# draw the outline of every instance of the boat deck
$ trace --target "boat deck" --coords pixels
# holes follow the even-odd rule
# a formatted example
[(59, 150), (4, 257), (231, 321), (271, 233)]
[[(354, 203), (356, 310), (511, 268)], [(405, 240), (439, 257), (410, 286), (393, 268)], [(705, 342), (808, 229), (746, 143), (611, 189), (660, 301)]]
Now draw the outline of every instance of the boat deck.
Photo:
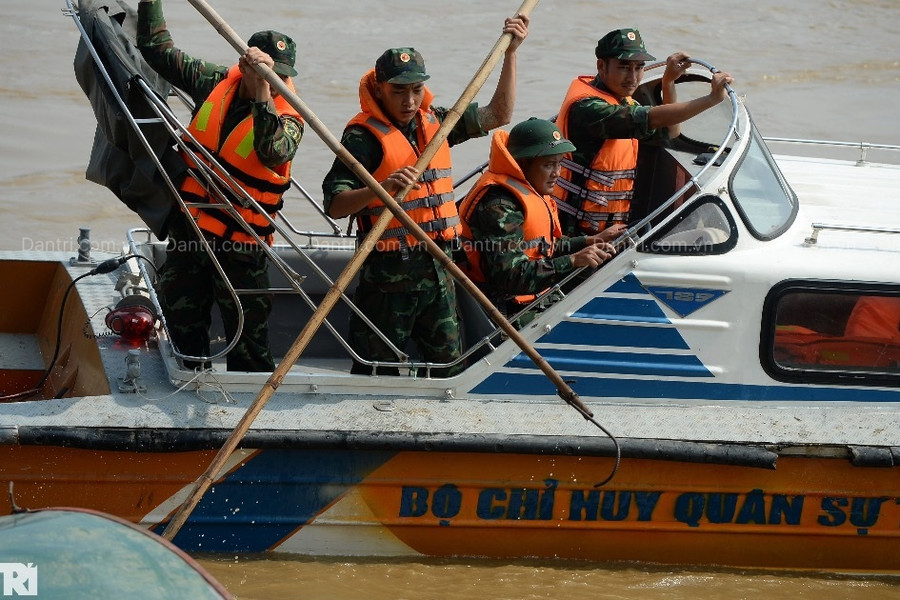
[[(391, 435), (417, 434), (468, 437), (535, 436), (537, 422), (542, 436), (558, 436), (575, 445), (596, 443), (607, 448), (609, 441), (603, 433), (554, 395), (501, 399), (467, 398), (448, 381), (349, 375), (349, 360), (300, 358), (253, 424), (253, 431), (305, 435), (320, 432)], [(900, 413), (892, 403), (829, 402), (827, 406), (818, 403), (780, 400), (713, 403), (699, 400), (638, 400), (612, 397), (588, 403), (597, 420), (619, 439), (747, 443), (779, 448), (821, 445), (821, 453), (848, 452), (843, 446), (900, 447)], [(95, 337), (112, 392), (84, 399), (66, 398), (7, 404), (0, 419), (0, 429), (7, 435), (23, 435), (15, 429), (27, 420), (30, 428), (59, 426), (62, 416), (68, 428), (203, 429), (232, 430), (268, 380), (269, 373), (205, 372), (186, 384), (174, 385), (159, 352), (141, 352), (141, 391), (119, 392), (125, 373), (125, 359), (131, 347), (115, 336), (99, 334)], [(96, 332), (104, 332), (104, 307), (109, 305), (114, 273), (84, 279), (78, 283), (79, 294)], [(69, 265), (68, 256), (58, 257), (75, 278), (85, 267)], [(30, 340), (6, 334), (8, 342)], [(336, 386), (351, 384), (340, 394)], [(523, 409), (509, 409), (518, 403)]]

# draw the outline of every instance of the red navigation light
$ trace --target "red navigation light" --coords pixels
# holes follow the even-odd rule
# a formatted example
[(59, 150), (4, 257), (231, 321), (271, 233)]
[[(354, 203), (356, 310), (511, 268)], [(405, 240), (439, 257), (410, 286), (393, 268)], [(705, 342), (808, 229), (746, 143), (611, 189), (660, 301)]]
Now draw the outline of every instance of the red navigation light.
[(144, 341), (148, 340), (154, 328), (156, 320), (155, 313), (145, 306), (134, 304), (132, 305), (118, 306), (106, 315), (105, 321), (108, 328), (114, 333), (128, 341)]

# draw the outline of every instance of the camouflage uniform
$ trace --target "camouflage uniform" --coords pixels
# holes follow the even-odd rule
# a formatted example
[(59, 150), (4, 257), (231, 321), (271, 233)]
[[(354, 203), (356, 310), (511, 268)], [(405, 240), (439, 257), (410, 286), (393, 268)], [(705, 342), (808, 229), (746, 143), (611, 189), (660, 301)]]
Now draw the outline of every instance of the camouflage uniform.
[[(170, 220), (166, 262), (161, 269), (157, 286), (168, 329), (178, 350), (185, 355), (210, 356), (209, 338), (210, 312), (213, 302), (219, 306), (228, 340), (233, 339), (237, 320), (236, 306), (184, 215), (176, 214)], [(148, 64), (170, 83), (186, 92), (198, 109), (216, 86), (226, 77), (229, 68), (191, 57), (174, 46), (163, 15), (161, 1), (138, 4), (137, 45)], [(303, 133), (303, 124), (292, 117), (279, 117), (271, 104), (235, 97), (223, 126), (223, 132), (230, 131), (251, 112), (254, 124), (254, 151), (262, 162), (271, 167), (283, 164), (293, 158)], [(269, 347), (267, 322), (272, 302), (270, 294), (240, 296), (244, 312), (244, 327), (240, 341), (227, 357), (228, 370), (271, 371), (275, 367)], [(238, 289), (269, 288), (266, 255), (256, 244), (235, 244), (207, 233), (206, 238), (232, 285)], [(194, 367), (198, 364), (187, 361), (185, 366)]]
[[(220, 81), (226, 77), (229, 67), (194, 58), (175, 47), (164, 18), (161, 0), (142, 2), (138, 4), (137, 45), (148, 64), (169, 82), (190, 95), (197, 110)], [(237, 98), (232, 104), (231, 113), (223, 126), (227, 132), (251, 111), (254, 119), (254, 151), (264, 164), (277, 165), (285, 162), (294, 156), (303, 134), (303, 124), (293, 118), (280, 118), (270, 104), (254, 102)]]
[[(361, 268), (359, 285), (354, 295), (354, 301), (368, 318), (403, 352), (410, 339), (415, 342), (424, 360), (430, 362), (450, 362), (460, 356), (462, 347), (459, 331), (455, 287), (452, 277), (420, 244), (404, 254), (399, 251), (369, 253)], [(367, 171), (374, 173), (382, 162), (383, 154), (380, 142), (365, 128), (353, 126), (343, 132), (342, 143)], [(397, 358), (377, 335), (353, 312), (350, 319), (350, 343), (363, 359), (386, 362), (396, 362)], [(328, 211), (334, 196), (342, 192), (362, 188), (365, 184), (342, 162), (337, 159), (323, 181), (324, 209)], [(480, 126), (477, 116), (477, 103), (471, 103), (448, 137), (448, 143), (452, 145), (487, 134)], [(415, 118), (404, 132), (411, 143), (416, 144)], [(442, 122), (450, 110), (432, 106), (431, 111)], [(436, 376), (452, 375), (462, 369), (458, 367), (449, 371), (439, 370), (431, 372)], [(353, 372), (372, 373), (371, 369), (355, 363)], [(449, 256), (452, 250), (449, 244), (442, 244)], [(393, 373), (397, 370), (379, 369), (378, 373)]]
[[(570, 110), (567, 136), (577, 149), (572, 155), (572, 160), (580, 165), (590, 165), (594, 157), (607, 139), (626, 139), (651, 140), (663, 142), (669, 141), (667, 128), (649, 129), (649, 106), (621, 104), (611, 104), (600, 98), (586, 98), (574, 104)], [(564, 235), (575, 235), (579, 233), (578, 222), (573, 215), (560, 211), (560, 221)], [(598, 76), (590, 84), (598, 89), (609, 92)], [(573, 183), (583, 185), (583, 178), (573, 174)]]
[[(486, 280), (491, 282), (485, 293), (509, 317), (523, 307), (511, 299), (515, 295), (536, 294), (556, 284), (575, 270), (570, 254), (587, 247), (587, 236), (561, 237), (555, 241), (552, 257), (532, 260), (521, 250), (525, 245), (523, 233), (524, 215), (522, 207), (512, 194), (502, 186), (493, 186), (487, 190), (476, 206), (469, 223), (473, 239), (490, 242), (482, 245), (481, 256), (481, 268)], [(518, 326), (522, 326), (534, 317), (533, 312), (519, 320)], [(545, 302), (552, 303), (553, 298), (546, 298)]]
[[(200, 248), (200, 243), (183, 213), (177, 213), (172, 219), (168, 236), (166, 261), (160, 270), (156, 287), (169, 331), (179, 352), (191, 356), (210, 356), (210, 331), (212, 302), (217, 304), (222, 317), (226, 338), (233, 339), (238, 318), (235, 302), (206, 252)], [(239, 342), (227, 355), (227, 369), (237, 371), (273, 371), (274, 362), (268, 343), (268, 319), (272, 306), (272, 294), (241, 294), (240, 300), (244, 316), (243, 330)], [(219, 238), (207, 236), (207, 240), (232, 286), (236, 289), (266, 289), (269, 285), (266, 254), (254, 244), (231, 244)], [(185, 361), (185, 365), (190, 368), (201, 366), (198, 362)]]

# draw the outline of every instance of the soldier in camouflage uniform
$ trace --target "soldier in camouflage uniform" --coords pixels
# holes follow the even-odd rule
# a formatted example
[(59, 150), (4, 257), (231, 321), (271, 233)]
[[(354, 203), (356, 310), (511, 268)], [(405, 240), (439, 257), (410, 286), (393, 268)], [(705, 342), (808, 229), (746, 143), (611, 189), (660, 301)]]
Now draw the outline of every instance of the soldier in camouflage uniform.
[[(489, 103), (483, 108), (472, 102), (458, 121), (423, 175), (412, 167), (449, 111), (431, 104), (432, 96), (423, 83), (428, 76), (421, 55), (412, 48), (392, 48), (381, 54), (374, 69), (363, 76), (360, 87), (361, 112), (343, 131), (342, 144), (392, 195), (419, 180), (402, 205), (417, 223), (427, 224), (435, 241), (450, 256), (456, 244), (458, 221), (450, 177), (449, 147), (481, 135), (510, 122), (515, 98), (515, 52), (527, 34), (528, 17), (519, 16), (505, 20), (504, 31), (514, 35), (503, 61), (497, 87)], [(460, 357), (461, 347), (454, 282), (450, 274), (405, 230), (398, 233), (392, 222), (387, 235), (364, 262), (354, 300), (364, 314), (403, 353), (410, 340), (415, 343), (424, 362), (451, 363)], [(342, 161), (336, 160), (323, 182), (324, 208), (333, 219), (354, 215), (364, 236), (385, 206)], [(366, 361), (397, 362), (399, 357), (355, 314), (351, 315), (349, 340), (356, 352)], [(434, 376), (449, 376), (461, 370), (460, 364), (453, 368), (432, 370)], [(375, 369), (354, 360), (354, 373), (375, 373)], [(378, 373), (396, 374), (398, 370), (381, 368)]]
[[(251, 66), (260, 63), (267, 65), (286, 81), (297, 73), (294, 67), (296, 47), (289, 37), (274, 31), (257, 32), (248, 41), (249, 50), (239, 59), (238, 70), (193, 58), (175, 47), (166, 25), (160, 0), (140, 0), (138, 10), (137, 45), (146, 61), (165, 79), (188, 94), (195, 103), (195, 118), (205, 100), (218, 91), (217, 86), (230, 77), (240, 77), (239, 86), (224, 115), (219, 134), (223, 147), (228, 134), (252, 117), (253, 153), (263, 172), (280, 170), (279, 181), (289, 176), (289, 166), (303, 134), (303, 123), (297, 114), (285, 110), (283, 101), (276, 107), (277, 93)], [(178, 350), (187, 356), (210, 356), (209, 330), (213, 301), (219, 306), (228, 340), (234, 339), (238, 319), (237, 306), (184, 214), (177, 212), (170, 218), (166, 261), (161, 269), (157, 286), (169, 331)], [(269, 287), (267, 260), (264, 252), (252, 237), (241, 231), (214, 232), (215, 228), (203, 225), (201, 211), (198, 222), (232, 286), (237, 289), (264, 289)], [(272, 299), (270, 293), (240, 296), (244, 312), (244, 327), (239, 342), (227, 356), (227, 369), (244, 371), (271, 371), (275, 367), (269, 345), (267, 320), (271, 311)], [(186, 367), (207, 366), (186, 360)], [(271, 233), (259, 235), (269, 242)], [(207, 218), (215, 211), (207, 211)]]
[[(508, 133), (501, 131), (494, 133), (488, 169), (473, 186), (460, 205), (463, 245), (468, 260), (464, 268), (505, 315), (512, 316), (534, 300), (536, 295), (558, 283), (576, 269), (583, 267), (596, 268), (612, 257), (615, 250), (598, 235), (571, 237), (562, 236), (556, 206), (550, 196), (559, 173), (562, 156), (576, 147), (562, 136), (558, 128), (550, 121), (533, 118), (518, 124)], [(554, 297), (545, 297), (541, 304), (519, 318), (516, 325), (520, 327), (533, 319), (537, 312), (553, 302)]]
[[(638, 29), (626, 28), (611, 31), (598, 41), (596, 48), (597, 74), (578, 77), (572, 83), (556, 121), (562, 132), (578, 149), (568, 157), (576, 166), (570, 170), (565, 161), (554, 195), (558, 201), (563, 230), (567, 235), (604, 231), (606, 240), (614, 240), (624, 231), (629, 218), (630, 202), (637, 156), (637, 140), (656, 140), (664, 142), (679, 136), (679, 124), (722, 101), (726, 96), (725, 84), (733, 81), (728, 73), (720, 72), (713, 76), (710, 95), (678, 103), (674, 83), (690, 66), (689, 55), (683, 52), (675, 52), (667, 58), (662, 81), (662, 105), (643, 107), (630, 97), (641, 83), (646, 62), (656, 60), (647, 52)], [(618, 152), (633, 155), (628, 159), (612, 157), (623, 141), (632, 147)], [(594, 202), (584, 200), (584, 196), (594, 193)], [(593, 180), (585, 174), (593, 171)]]

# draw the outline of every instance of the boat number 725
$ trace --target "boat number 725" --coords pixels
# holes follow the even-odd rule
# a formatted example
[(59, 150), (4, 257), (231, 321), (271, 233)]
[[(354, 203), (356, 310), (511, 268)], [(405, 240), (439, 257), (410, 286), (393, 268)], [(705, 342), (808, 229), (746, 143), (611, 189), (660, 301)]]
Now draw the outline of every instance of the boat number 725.
[(725, 294), (728, 290), (671, 288), (647, 286), (646, 289), (659, 300), (681, 316), (684, 317), (698, 310)]
[(669, 301), (686, 302), (692, 302), (705, 303), (715, 298), (718, 294), (710, 292), (683, 290), (655, 290), (655, 294), (662, 299)]

